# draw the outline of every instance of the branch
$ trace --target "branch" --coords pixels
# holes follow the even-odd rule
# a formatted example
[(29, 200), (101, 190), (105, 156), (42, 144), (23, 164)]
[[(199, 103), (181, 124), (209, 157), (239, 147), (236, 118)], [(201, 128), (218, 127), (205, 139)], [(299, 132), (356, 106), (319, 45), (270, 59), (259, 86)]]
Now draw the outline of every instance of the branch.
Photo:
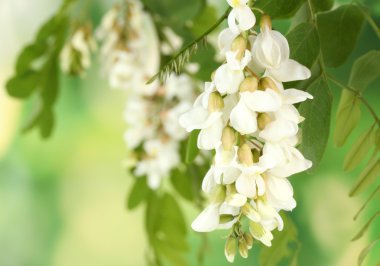
[(205, 45), (207, 41), (207, 35), (209, 34), (223, 22), (227, 17), (231, 9), (232, 8), (228, 8), (224, 14), (220, 17), (218, 21), (199, 37), (187, 45), (183, 48), (167, 63), (162, 67), (160, 71), (151, 78), (147, 83), (148, 84), (152, 83), (154, 80), (158, 79), (161, 81), (165, 81), (168, 76), (173, 72), (180, 74), (185, 63), (189, 61), (191, 55), (197, 52), (200, 45)]

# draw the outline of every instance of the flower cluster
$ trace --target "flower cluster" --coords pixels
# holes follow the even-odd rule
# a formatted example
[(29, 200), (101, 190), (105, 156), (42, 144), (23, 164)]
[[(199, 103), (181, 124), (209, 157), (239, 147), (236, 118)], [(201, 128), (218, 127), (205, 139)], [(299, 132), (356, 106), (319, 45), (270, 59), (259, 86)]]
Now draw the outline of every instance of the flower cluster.
[(164, 52), (170, 52), (169, 47), (179, 48), (183, 41), (169, 28), (165, 28), (166, 42), (160, 43), (151, 17), (143, 9), (141, 2), (133, 0), (127, 0), (120, 6), (115, 6), (105, 15), (97, 32), (98, 38), (103, 41), (101, 53), (111, 88), (125, 89), (128, 94), (124, 118), (128, 127), (124, 136), (125, 141), (132, 154), (128, 166), (133, 168), (134, 175), (141, 177), (146, 176), (148, 185), (152, 189), (157, 189), (163, 179), (170, 176), (171, 171), (180, 165), (180, 142), (187, 138), (188, 134), (179, 124), (179, 116), (191, 108), (191, 104), (195, 97), (195, 85), (192, 79), (187, 75), (171, 76), (165, 85), (161, 85), (157, 82), (147, 85), (149, 78), (158, 71), (160, 63), (160, 49)]
[(87, 25), (76, 30), (70, 40), (65, 45), (62, 50), (60, 54), (60, 62), (61, 68), (63, 72), (72, 75), (78, 75), (83, 76), (86, 70), (90, 67), (91, 63), (91, 52), (95, 51), (97, 47), (95, 40), (92, 36), (91, 27)]
[[(287, 178), (311, 167), (312, 163), (304, 157), (296, 147), (299, 142), (299, 125), (303, 120), (294, 104), (313, 98), (309, 93), (295, 89), (284, 89), (283, 82), (308, 79), (311, 74), (308, 68), (289, 58), (289, 46), (287, 40), (280, 32), (273, 30), (269, 16), (263, 15), (260, 22), (260, 33), (253, 30), (257, 19), (248, 4), (248, 0), (226, 0), (232, 8), (228, 18), (228, 27), (219, 34), (219, 48), (226, 61), (213, 73), (211, 82), (206, 82), (204, 91), (196, 100), (191, 110), (180, 117), (180, 123), (187, 131), (200, 130), (197, 144), (199, 149), (214, 150), (215, 154), (213, 162), (203, 181), (202, 190), (209, 195), (209, 206), (192, 222), (192, 228), (199, 232), (208, 232), (218, 229), (232, 229), (224, 248), (228, 261), (232, 262), (238, 249), (242, 257), (246, 257), (255, 239), (270, 247), (274, 229), (282, 230), (284, 225), (279, 212), (292, 210), (296, 205), (293, 195), (293, 189)], [(242, 223), (244, 218), (249, 221), (249, 230), (245, 231)]]

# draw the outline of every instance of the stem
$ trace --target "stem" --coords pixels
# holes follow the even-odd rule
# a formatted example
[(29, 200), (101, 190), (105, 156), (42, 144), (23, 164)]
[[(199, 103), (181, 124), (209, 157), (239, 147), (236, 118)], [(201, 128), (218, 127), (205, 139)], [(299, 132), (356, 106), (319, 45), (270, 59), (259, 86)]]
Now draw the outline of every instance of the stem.
[(184, 47), (167, 63), (162, 67), (160, 71), (151, 78), (147, 83), (148, 84), (152, 83), (153, 81), (159, 77), (160, 73), (170, 66), (175, 64), (178, 59), (190, 48), (195, 46), (201, 41), (215, 29), (226, 19), (231, 9), (232, 8), (228, 8), (225, 12), (214, 25), (213, 25), (199, 37)]
[(377, 115), (375, 111), (370, 105), (366, 99), (362, 96), (360, 92), (357, 91), (351, 87), (348, 86), (339, 81), (330, 75), (327, 74), (328, 79), (329, 79), (341, 88), (346, 89), (355, 94), (358, 99), (363, 103), (371, 114), (378, 125), (380, 128), (380, 119)]

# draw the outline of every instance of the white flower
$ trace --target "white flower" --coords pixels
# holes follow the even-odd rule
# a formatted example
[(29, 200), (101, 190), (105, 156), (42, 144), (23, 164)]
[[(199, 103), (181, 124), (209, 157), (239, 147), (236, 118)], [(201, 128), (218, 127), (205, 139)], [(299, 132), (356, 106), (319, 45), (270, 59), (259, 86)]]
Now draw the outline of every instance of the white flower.
[(240, 34), (232, 32), (229, 28), (227, 28), (222, 31), (221, 32), (218, 37), (218, 46), (220, 50), (220, 53), (224, 55), (228, 52), (231, 51), (231, 46), (236, 37)]
[(228, 24), (231, 31), (235, 33), (239, 33), (250, 29), (255, 25), (256, 21), (256, 20), (255, 16), (250, 8), (247, 4), (249, 0), (227, 0), (228, 4), (233, 8), (228, 17)]
[(170, 77), (166, 80), (165, 87), (165, 98), (168, 100), (172, 100), (175, 98), (177, 98), (182, 101), (192, 101), (194, 97), (194, 86), (195, 86), (194, 82), (192, 82), (191, 78), (187, 75), (181, 74), (183, 75), (170, 75)]
[(189, 132), (195, 129), (199, 129), (201, 130), (198, 137), (198, 148), (208, 150), (214, 149), (220, 145), (222, 132), (224, 126), (223, 119), (223, 106), (216, 106), (214, 110), (209, 110), (210, 106), (209, 102), (211, 95), (215, 96), (215, 98), (221, 102), (217, 103), (223, 105), (223, 99), (216, 94), (212, 94), (214, 91), (214, 86), (210, 83), (205, 83), (205, 90), (196, 100), (191, 110), (181, 116), (179, 120), (181, 126)]
[(279, 142), (287, 138), (297, 135), (299, 129), (297, 124), (292, 121), (283, 119), (278, 119), (271, 122), (259, 133), (259, 137), (265, 140), (265, 141), (274, 142)]
[(257, 128), (257, 116), (259, 112), (272, 112), (278, 110), (281, 106), (281, 99), (277, 93), (270, 89), (268, 89), (264, 91), (244, 92), (240, 93), (240, 99), (238, 103), (235, 107), (231, 112), (230, 117), (230, 123), (232, 127), (238, 131), (243, 134), (248, 134), (256, 132)]
[(266, 194), (268, 203), (276, 209), (280, 209), (290, 211), (296, 207), (296, 202), (293, 197), (293, 189), (289, 181), (285, 178), (278, 177), (268, 174), (265, 180), (267, 189)]
[(255, 197), (264, 195), (266, 189), (264, 180), (261, 174), (266, 170), (256, 165), (251, 165), (253, 166), (241, 166), (240, 169), (242, 173), (241, 174), (237, 179), (236, 182), (236, 189), (238, 193), (243, 195), (247, 197), (248, 198), (255, 198)]
[(180, 126), (179, 121), (179, 117), (186, 112), (191, 109), (191, 104), (187, 102), (180, 102), (179, 104), (169, 110), (165, 112), (163, 119), (163, 123), (165, 131), (172, 139), (177, 140), (182, 140), (186, 138), (187, 134), (187, 132)]
[(141, 176), (146, 175), (148, 180), (148, 185), (153, 189), (157, 189), (160, 184), (162, 179), (169, 177), (171, 171), (175, 166), (179, 164), (180, 158), (178, 152), (178, 143), (173, 141), (168, 141), (164, 142), (160, 140), (150, 140), (144, 143), (144, 150), (146, 154), (146, 158), (137, 163), (135, 173), (137, 176)]
[(269, 170), (269, 173), (277, 177), (288, 177), (297, 173), (304, 171), (308, 169), (312, 166), (312, 162), (304, 158), (301, 152), (296, 148), (290, 145), (286, 142), (280, 142), (274, 143), (270, 142), (266, 142), (263, 149), (263, 153), (268, 157), (272, 158), (275, 167)]
[(295, 61), (289, 58), (289, 45), (285, 37), (280, 32), (272, 30), (267, 25), (262, 28), (261, 33), (257, 37), (252, 48), (252, 54), (255, 60), (266, 70), (268, 75), (278, 81), (283, 82), (308, 79), (312, 75), (309, 69)]
[(242, 70), (234, 70), (229, 67), (228, 63), (221, 65), (217, 70), (216, 69), (214, 82), (217, 89), (221, 94), (233, 94), (237, 92), (241, 83), (244, 79), (244, 74)]

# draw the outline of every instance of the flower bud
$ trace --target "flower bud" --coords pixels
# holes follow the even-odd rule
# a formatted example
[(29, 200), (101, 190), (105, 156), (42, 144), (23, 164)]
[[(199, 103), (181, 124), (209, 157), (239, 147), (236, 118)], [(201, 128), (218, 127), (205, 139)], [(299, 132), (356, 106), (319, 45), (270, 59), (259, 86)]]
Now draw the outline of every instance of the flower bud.
[(217, 92), (212, 92), (209, 97), (208, 104), (208, 110), (211, 112), (216, 112), (221, 111), (224, 107), (224, 102), (222, 96)]
[(238, 151), (238, 155), (239, 161), (243, 164), (247, 166), (252, 165), (253, 165), (253, 156), (250, 147), (246, 143), (239, 147)]
[(236, 255), (236, 251), (237, 245), (236, 240), (233, 236), (229, 236), (227, 239), (225, 246), (225, 255), (227, 259), (230, 263), (233, 263)]
[(242, 83), (241, 83), (239, 88), (240, 92), (246, 92), (244, 91), (252, 92), (256, 91), (258, 88), (258, 84), (259, 82), (257, 78), (253, 76), (251, 76), (246, 78), (245, 78)]
[(271, 122), (272, 122), (272, 120), (270, 116), (266, 113), (263, 113), (259, 114), (257, 119), (258, 127), (260, 130), (264, 130), (265, 127)]
[(240, 238), (239, 236), (238, 243), (239, 252), (241, 256), (241, 257), (246, 258), (248, 257), (248, 246), (244, 237), (242, 235)]
[(243, 236), (247, 244), (248, 249), (251, 249), (253, 246), (254, 240), (250, 233), (245, 232)]
[(263, 29), (266, 27), (269, 27), (267, 28), (272, 29), (272, 23), (271, 19), (269, 15), (262, 15), (261, 19), (260, 20), (260, 28)]
[(239, 60), (243, 58), (245, 51), (247, 47), (247, 40), (243, 37), (240, 35), (237, 37), (236, 37), (232, 43), (231, 47), (231, 51), (237, 52), (237, 54), (236, 56)]
[(279, 88), (277, 86), (273, 80), (271, 78), (267, 77), (263, 77), (259, 82), (259, 89), (262, 90), (271, 89), (277, 92), (280, 92)]
[(229, 214), (221, 214), (219, 218), (220, 224), (225, 224), (230, 222), (234, 220), (235, 217), (233, 215)]
[(228, 126), (224, 128), (222, 134), (222, 141), (223, 149), (226, 150), (232, 150), (233, 146), (236, 144), (237, 140), (236, 133), (231, 127)]

